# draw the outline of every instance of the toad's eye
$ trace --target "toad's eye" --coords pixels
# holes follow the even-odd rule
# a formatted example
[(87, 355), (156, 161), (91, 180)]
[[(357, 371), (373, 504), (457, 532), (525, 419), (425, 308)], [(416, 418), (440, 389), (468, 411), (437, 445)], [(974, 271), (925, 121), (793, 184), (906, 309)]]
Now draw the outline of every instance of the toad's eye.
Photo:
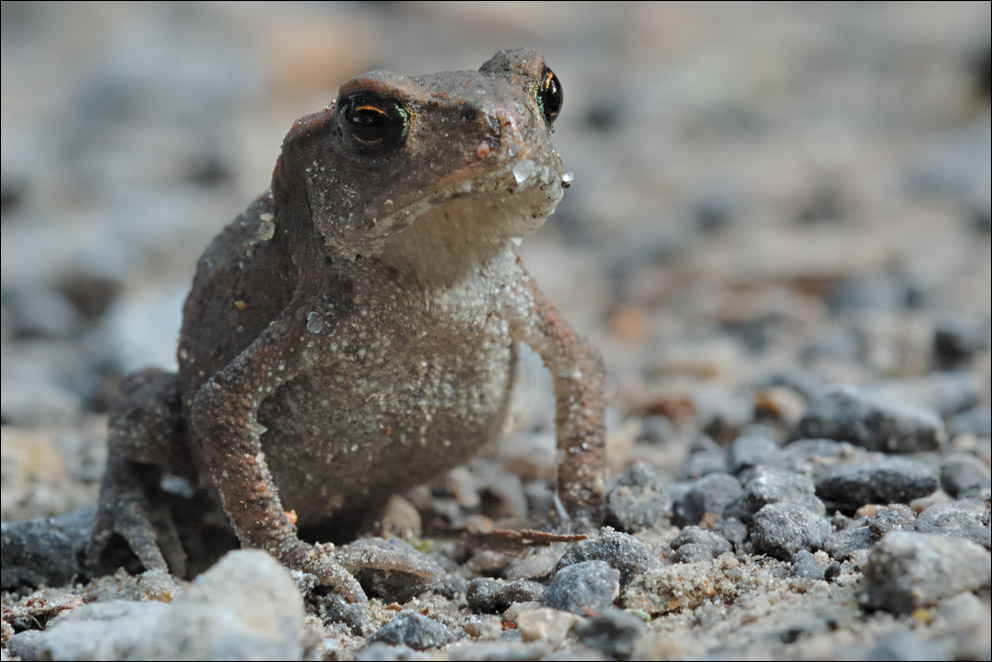
[(563, 103), (563, 94), (562, 87), (558, 78), (551, 69), (545, 67), (542, 73), (542, 78), (537, 88), (536, 93), (537, 100), (540, 107), (548, 124), (552, 124), (559, 114)]
[(340, 99), (338, 103), (337, 123), (345, 140), (359, 150), (368, 153), (383, 153), (391, 151), (402, 145), (406, 137), (409, 123), (409, 113), (396, 99), (374, 92), (366, 91), (348, 95)]

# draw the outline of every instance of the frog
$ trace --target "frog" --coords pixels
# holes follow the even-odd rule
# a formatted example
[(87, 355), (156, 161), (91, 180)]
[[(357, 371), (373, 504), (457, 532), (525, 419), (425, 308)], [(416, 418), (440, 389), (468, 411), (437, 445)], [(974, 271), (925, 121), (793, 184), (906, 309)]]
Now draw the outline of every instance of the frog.
[(184, 306), (176, 373), (150, 368), (126, 377), (109, 412), (108, 457), (91, 537), (90, 558), (94, 563), (114, 537), (121, 537), (145, 568), (185, 572), (186, 555), (177, 529), (159, 503), (163, 476), (182, 477), (218, 501), (243, 547), (264, 549), (290, 568), (308, 573), (354, 603), (367, 599), (354, 575), (364, 567), (417, 572), (414, 561), (386, 548), (369, 548), (356, 559), (329, 542), (301, 540), (299, 527), (380, 511), (388, 498), (437, 477), (477, 455), (499, 436), (508, 414), (520, 343), (534, 349), (552, 374), (558, 459), (555, 489), (562, 516), (578, 523), (598, 521), (604, 489), (605, 437), (602, 358), (596, 348), (578, 335), (534, 282), (517, 253), (518, 241), (541, 226), (558, 204), (571, 180), (550, 138), (563, 104), (562, 84), (537, 50), (501, 50), (477, 69), (408, 77), (376, 69), (344, 82), (332, 104), (295, 122), (284, 140), (268, 188), (211, 242), (200, 259)]

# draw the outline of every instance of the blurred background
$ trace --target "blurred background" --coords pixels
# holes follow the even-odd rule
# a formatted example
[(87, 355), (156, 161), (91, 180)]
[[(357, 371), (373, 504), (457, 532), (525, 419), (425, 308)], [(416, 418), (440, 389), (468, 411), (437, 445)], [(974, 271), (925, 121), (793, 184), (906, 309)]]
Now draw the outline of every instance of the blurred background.
[[(555, 128), (555, 143), (576, 180), (556, 213), (521, 249), (529, 269), (576, 328), (603, 348), (609, 373), (611, 447), (614, 472), (639, 457), (676, 468), (700, 433), (721, 444), (751, 421), (757, 398), (787, 429), (812, 385), (920, 378), (935, 372), (972, 375), (980, 385), (979, 404), (989, 405), (990, 265), (990, 3), (695, 4), (615, 3), (32, 3), (2, 3), (2, 180), (2, 519), (54, 514), (93, 502), (104, 459), (105, 409), (121, 374), (145, 365), (174, 366), (181, 305), (199, 254), (211, 238), (267, 186), (282, 138), (294, 120), (331, 102), (339, 84), (364, 70), (383, 68), (407, 74), (477, 68), (500, 48), (539, 48), (564, 85), (565, 105)], [(528, 358), (514, 425), (550, 443), (550, 394), (533, 357)]]

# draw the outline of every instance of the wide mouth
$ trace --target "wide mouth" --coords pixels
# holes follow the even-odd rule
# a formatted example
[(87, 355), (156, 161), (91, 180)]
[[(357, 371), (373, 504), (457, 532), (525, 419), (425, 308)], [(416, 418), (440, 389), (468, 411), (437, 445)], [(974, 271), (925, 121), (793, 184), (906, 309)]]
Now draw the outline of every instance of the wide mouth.
[(537, 229), (554, 209), (563, 195), (561, 168), (536, 163), (530, 159), (521, 159), (500, 169), (432, 193), (379, 221), (377, 228), (385, 239), (381, 255), (384, 261), (402, 270), (416, 273), (421, 280), (446, 280), (460, 270), (476, 266), (497, 250), (501, 250), (511, 239), (522, 238)]
[[(465, 178), (458, 182), (425, 195), (397, 211), (380, 218), (377, 224), (377, 234), (387, 238), (387, 244), (403, 240), (403, 234), (426, 225), (449, 224), (448, 232), (483, 240), (504, 241), (510, 237), (522, 236), (537, 227), (552, 212), (562, 196), (562, 175), (560, 168), (535, 163), (532, 159), (521, 159), (500, 169), (472, 178)], [(539, 219), (535, 225), (525, 221)]]

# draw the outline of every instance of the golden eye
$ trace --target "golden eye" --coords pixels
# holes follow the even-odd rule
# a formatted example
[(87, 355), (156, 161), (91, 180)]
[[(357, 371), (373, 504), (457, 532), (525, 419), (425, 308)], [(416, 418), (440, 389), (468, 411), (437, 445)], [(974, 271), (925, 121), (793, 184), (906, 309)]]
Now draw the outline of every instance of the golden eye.
[(371, 153), (382, 153), (398, 148), (405, 140), (409, 123), (409, 114), (398, 101), (390, 97), (374, 92), (365, 91), (348, 95), (339, 100), (338, 107), (337, 122), (344, 139), (361, 151)]
[(536, 97), (540, 107), (548, 124), (552, 124), (559, 114), (563, 103), (563, 93), (561, 84), (558, 78), (550, 68), (545, 67), (542, 73), (541, 81), (538, 87)]

